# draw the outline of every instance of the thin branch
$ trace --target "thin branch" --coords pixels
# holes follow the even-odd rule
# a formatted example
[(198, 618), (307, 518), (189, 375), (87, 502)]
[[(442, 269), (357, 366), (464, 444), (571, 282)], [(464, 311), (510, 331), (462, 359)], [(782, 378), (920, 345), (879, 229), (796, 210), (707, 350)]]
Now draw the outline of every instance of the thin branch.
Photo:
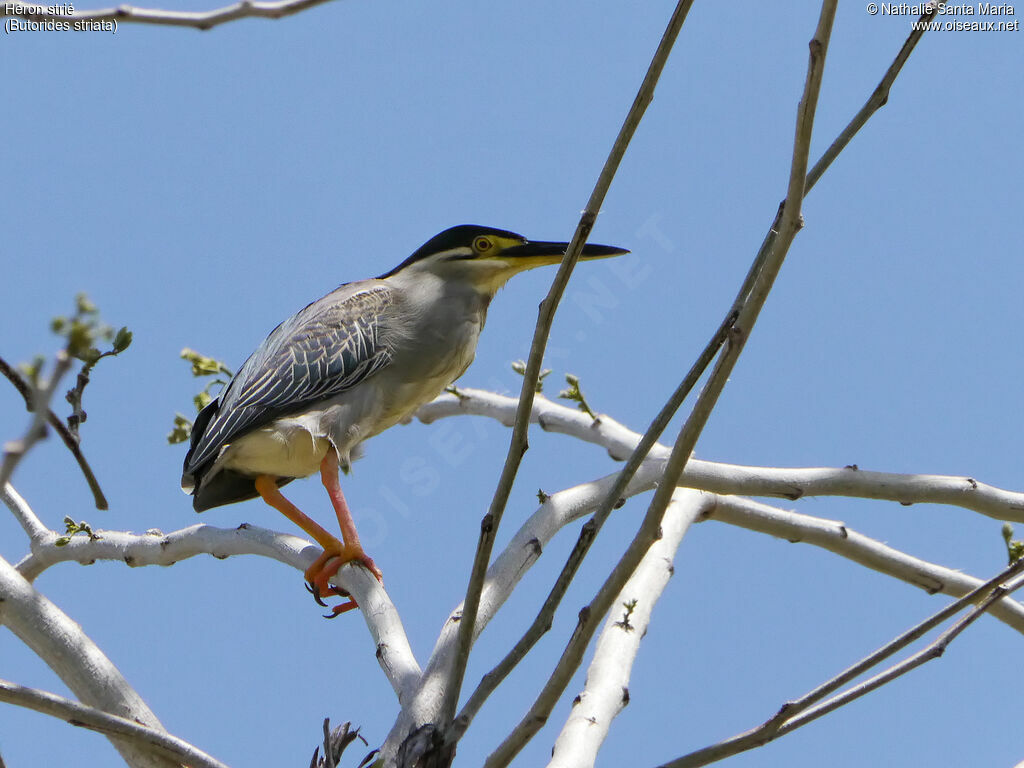
[[(527, 433), (533, 400), (554, 315), (582, 249), (595, 223), (608, 190), (626, 150), (653, 96), (656, 85), (693, 0), (679, 0), (638, 92), (603, 167), (547, 296), (542, 302), (525, 371), (518, 409), (509, 449), (491, 505), (481, 524), (481, 532), (464, 603), (465, 607), (459, 629), (457, 646), (442, 709), (441, 726), (447, 729), (454, 716), (462, 686), (473, 637), (480, 598), (497, 531), (517, 472), (527, 447)], [(446, 733), (446, 742), (454, 740), (454, 733)]]
[[(303, 572), (322, 551), (305, 539), (248, 524), (231, 529), (198, 524), (166, 534), (156, 530), (142, 534), (97, 530), (94, 537), (74, 536), (63, 546), (57, 546), (58, 536), (51, 531), (33, 543), (33, 552), (17, 564), (17, 570), (25, 579), (32, 581), (47, 568), (57, 563), (71, 561), (87, 564), (100, 560), (122, 561), (133, 567), (151, 565), (170, 566), (177, 562), (204, 553), (222, 559), (236, 555), (259, 555), (280, 561)], [(355, 597), (375, 644), (378, 660), (402, 705), (406, 704), (419, 684), (421, 671), (413, 653), (397, 610), (380, 583), (360, 567), (344, 567), (336, 577), (337, 584)]]
[(838, 0), (824, 0), (816, 33), (810, 42), (810, 53), (804, 94), (799, 105), (787, 199), (783, 209), (781, 228), (776, 243), (752, 285), (749, 297), (740, 311), (729, 340), (674, 445), (666, 467), (664, 479), (657, 489), (639, 530), (623, 556), (589, 605), (582, 610), (575, 630), (553, 671), (527, 714), (485, 762), (486, 768), (506, 766), (542, 726), (580, 663), (584, 652), (596, 628), (597, 621), (607, 613), (615, 597), (633, 573), (649, 547), (657, 537), (663, 515), (684, 467), (750, 333), (798, 230), (811, 133), (831, 29)]
[(0, 17), (11, 16), (34, 22), (48, 21), (70, 23), (73, 29), (94, 29), (97, 24), (113, 23), (115, 30), (117, 24), (124, 22), (189, 27), (206, 30), (224, 23), (243, 18), (282, 18), (324, 3), (329, 0), (273, 0), (266, 2), (259, 0), (242, 0), (231, 5), (204, 12), (189, 12), (142, 8), (129, 5), (123, 5), (113, 8), (79, 11), (68, 14), (57, 13), (46, 6), (20, 3), (0, 4)]
[[(683, 486), (717, 493), (783, 498), (791, 500), (819, 496), (841, 496), (893, 501), (901, 504), (930, 503), (958, 506), (1003, 521), (1024, 522), (1024, 493), (1002, 489), (966, 476), (888, 473), (863, 470), (854, 465), (838, 468), (784, 468), (735, 465), (691, 458), (679, 483)], [(567, 435), (604, 447), (614, 459), (621, 460), (637, 450), (642, 436), (604, 413), (598, 424), (578, 411), (540, 396), (535, 401), (531, 420), (545, 431)], [(419, 409), (414, 416), (427, 424), (441, 418), (464, 415), (486, 416), (508, 426), (516, 410), (517, 399), (473, 388), (460, 388), (460, 398), (442, 395)], [(671, 450), (666, 446), (656, 442), (649, 451), (650, 460), (664, 461)], [(628, 474), (629, 464), (621, 471)]]
[(894, 60), (867, 101), (813, 167), (807, 177), (805, 193), (811, 189), (857, 133), (877, 111), (887, 103), (892, 85), (927, 28), (923, 23), (935, 18), (937, 9), (945, 5), (946, 0), (936, 3), (936, 8), (929, 12), (922, 13)]
[(107, 735), (123, 737), (137, 744), (143, 745), (166, 758), (173, 760), (175, 765), (181, 764), (190, 768), (227, 768), (226, 765), (184, 740), (167, 733), (71, 700), (55, 694), (26, 687), (4, 680), (0, 680), (0, 701), (23, 707), (64, 720), (73, 725), (86, 728)]
[(998, 585), (962, 619), (944, 632), (931, 644), (917, 653), (887, 670), (842, 693), (823, 702), (819, 705), (788, 721), (780, 730), (780, 735), (790, 732), (861, 697), (898, 678), (928, 661), (942, 656), (949, 644), (972, 624), (1006, 596), (1024, 586), (1024, 580), (1018, 579), (1013, 585)]
[(5, 444), (3, 460), (0, 464), (0, 487), (5, 486), (12, 476), (16, 466), (36, 442), (45, 437), (47, 416), (49, 412), (49, 403), (59, 382), (71, 367), (72, 359), (65, 350), (59, 350), (55, 356), (56, 362), (51, 377), (43, 384), (32, 388), (31, 395), (31, 411), (33, 415), (28, 428), (22, 438)]
[[(100, 510), (108, 510), (108, 503), (91, 468), (82, 451), (77, 437), (73, 435), (64, 422), (51, 409), (46, 408), (46, 421), (58, 434), (75, 459), (93, 494), (95, 506)], [(15, 387), (23, 397), (28, 410), (32, 412), (33, 404), (32, 389), (14, 368), (0, 357), (0, 371)]]
[[(623, 502), (626, 490), (657, 440), (714, 358), (727, 336), (728, 325), (724, 323), (702, 352), (688, 373), (635, 446), (627, 462), (590, 521), (583, 526), (577, 541), (535, 619), (505, 657), (483, 677), (452, 725), (453, 737), (457, 740), (462, 736), (485, 701), (550, 628), (555, 614), (579, 567), (611, 512)], [(602, 420), (587, 412), (591, 430), (600, 430)], [(543, 427), (543, 419), (538, 414), (538, 419)], [(463, 395), (468, 401), (474, 398)], [(578, 411), (572, 411), (575, 419)]]
[[(922, 29), (912, 31), (875, 90), (858, 112), (824, 153), (805, 178), (803, 195), (806, 196), (833, 162), (866, 123), (887, 101), (890, 88), (924, 32)], [(775, 246), (775, 241), (781, 226), (781, 221), (785, 204), (785, 200), (780, 205), (774, 222), (767, 233), (756, 257), (734, 302), (733, 309), (737, 310), (745, 300), (755, 280)], [(931, 14), (924, 13), (918, 21), (927, 20)], [(937, 5), (945, 5), (946, 0), (941, 0)]]
[(593, 765), (613, 720), (629, 702), (628, 686), (632, 668), (655, 605), (671, 576), (677, 549), (689, 527), (707, 506), (702, 494), (688, 490), (676, 490), (663, 518), (662, 536), (646, 553), (639, 567), (616, 598), (614, 610), (610, 612), (596, 643), (593, 659), (588, 669), (584, 689), (575, 699), (569, 717), (555, 743), (548, 768), (579, 768)]
[[(760, 726), (719, 743), (688, 754), (665, 764), (660, 768), (696, 768), (765, 744), (810, 722), (892, 681), (934, 658), (941, 656), (949, 643), (978, 618), (1010, 593), (1024, 585), (1024, 579), (1008, 587), (1000, 585), (1024, 571), (1023, 559), (961, 598), (880, 648), (865, 658), (797, 700), (788, 702), (771, 718)], [(945, 621), (971, 604), (976, 604), (972, 611), (921, 651), (866, 681), (818, 705), (813, 705), (920, 638)]]
[[(705, 519), (716, 520), (773, 536), (792, 543), (805, 543), (824, 549), (856, 563), (919, 588), (930, 594), (945, 594), (960, 598), (983, 584), (977, 577), (912, 556), (858, 532), (841, 522), (783, 510), (756, 501), (733, 496), (718, 496), (717, 502)], [(1020, 633), (1024, 633), (1024, 606), (1012, 600), (1004, 600), (991, 610), (992, 615)]]
[(29, 537), (30, 541), (35, 542), (40, 541), (52, 532), (42, 522), (34, 512), (24, 498), (20, 496), (11, 484), (7, 482), (0, 490), (0, 499), (10, 509)]

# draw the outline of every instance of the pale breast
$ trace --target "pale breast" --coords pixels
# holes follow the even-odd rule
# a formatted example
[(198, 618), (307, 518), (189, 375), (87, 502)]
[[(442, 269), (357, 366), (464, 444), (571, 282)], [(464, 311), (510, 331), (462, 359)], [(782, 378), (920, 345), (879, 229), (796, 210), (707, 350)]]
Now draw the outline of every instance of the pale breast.
[(222, 467), (235, 470), (248, 475), (264, 474), (281, 477), (305, 477), (317, 472), (331, 442), (319, 430), (319, 414), (304, 414), (294, 417), (280, 419), (246, 434), (226, 446), (216, 464), (215, 469)]

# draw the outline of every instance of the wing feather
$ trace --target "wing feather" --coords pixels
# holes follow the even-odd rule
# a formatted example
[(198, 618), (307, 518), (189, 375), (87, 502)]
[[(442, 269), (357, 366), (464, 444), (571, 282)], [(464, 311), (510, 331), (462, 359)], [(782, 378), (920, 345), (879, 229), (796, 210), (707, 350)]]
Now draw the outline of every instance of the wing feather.
[[(346, 286), (310, 305), (277, 327), (243, 365), (216, 402), (207, 408), (216, 408), (203, 429), (194, 430), (192, 446), (185, 460), (185, 474), (189, 475), (217, 456), (223, 445), (279, 417), (301, 412), (317, 402), (329, 399), (351, 388), (389, 363), (392, 356), (382, 329), (382, 314), (395, 300), (388, 286), (378, 284), (370, 288), (352, 291), (352, 286)], [(337, 294), (347, 290), (351, 294), (341, 299)]]

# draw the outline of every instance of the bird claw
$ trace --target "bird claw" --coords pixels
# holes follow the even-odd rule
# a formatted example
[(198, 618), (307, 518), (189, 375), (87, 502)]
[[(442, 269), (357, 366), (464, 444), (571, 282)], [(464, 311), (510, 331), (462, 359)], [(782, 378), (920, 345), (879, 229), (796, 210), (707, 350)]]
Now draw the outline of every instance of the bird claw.
[[(324, 614), (324, 618), (334, 618), (359, 606), (347, 591), (330, 583), (330, 579), (345, 565), (351, 562), (364, 566), (380, 581), (382, 577), (381, 571), (364, 552), (347, 559), (331, 552), (324, 551), (306, 572), (305, 586), (319, 606), (331, 608), (331, 614)], [(347, 601), (333, 607), (324, 602), (323, 598), (329, 596), (337, 596), (348, 598)]]
[(331, 610), (332, 612), (328, 614), (323, 614), (324, 619), (334, 619), (346, 612), (358, 608), (358, 604), (353, 600), (350, 599), (349, 601), (332, 607)]
[[(329, 583), (329, 571), (323, 568), (317, 576), (304, 583), (305, 588), (313, 597), (316, 603), (321, 606), (331, 608), (332, 614), (324, 614), (324, 618), (335, 618), (341, 614), (357, 607), (356, 602), (351, 599), (350, 593)], [(326, 596), (336, 596), (350, 598), (347, 602), (331, 607), (322, 599)]]
[(317, 604), (323, 607), (329, 607), (327, 603), (324, 602), (320, 594), (319, 588), (315, 585), (305, 581), (304, 585), (306, 589), (313, 597)]

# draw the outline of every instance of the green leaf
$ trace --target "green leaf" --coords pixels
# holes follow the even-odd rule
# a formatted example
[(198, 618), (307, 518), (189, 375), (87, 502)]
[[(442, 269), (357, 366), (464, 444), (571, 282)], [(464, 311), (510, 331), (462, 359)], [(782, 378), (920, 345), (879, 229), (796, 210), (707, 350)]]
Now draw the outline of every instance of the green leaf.
[(183, 348), (179, 356), (192, 364), (192, 374), (197, 377), (220, 374), (222, 373), (231, 376), (232, 372), (227, 368), (223, 362), (211, 357), (203, 355), (189, 348)]
[(596, 422), (599, 420), (597, 416), (590, 406), (582, 392), (579, 380), (575, 375), (566, 373), (565, 378), (570, 388), (560, 391), (559, 398), (576, 402), (579, 410), (587, 414)]
[(167, 440), (169, 444), (178, 444), (189, 440), (193, 424), (188, 418), (179, 413), (174, 416), (174, 425), (171, 431), (167, 436)]
[(117, 332), (113, 340), (113, 348), (115, 353), (120, 353), (127, 349), (133, 341), (133, 333), (126, 327), (122, 327)]
[(76, 354), (74, 356), (91, 366), (96, 364), (102, 356), (99, 350), (93, 347), (87, 349), (81, 350)]
[(75, 522), (70, 516), (65, 516), (63, 520), (67, 535), (58, 539), (55, 543), (58, 546), (66, 546), (70, 541), (73, 536), (80, 533), (85, 534), (92, 540), (101, 538), (99, 535), (95, 534), (90, 525), (85, 521)]
[[(520, 375), (525, 376), (527, 364), (524, 360), (518, 360), (511, 363), (512, 370)], [(551, 369), (544, 369), (539, 372), (538, 380), (535, 387), (535, 392), (540, 393), (542, 392), (544, 378), (552, 372)]]

